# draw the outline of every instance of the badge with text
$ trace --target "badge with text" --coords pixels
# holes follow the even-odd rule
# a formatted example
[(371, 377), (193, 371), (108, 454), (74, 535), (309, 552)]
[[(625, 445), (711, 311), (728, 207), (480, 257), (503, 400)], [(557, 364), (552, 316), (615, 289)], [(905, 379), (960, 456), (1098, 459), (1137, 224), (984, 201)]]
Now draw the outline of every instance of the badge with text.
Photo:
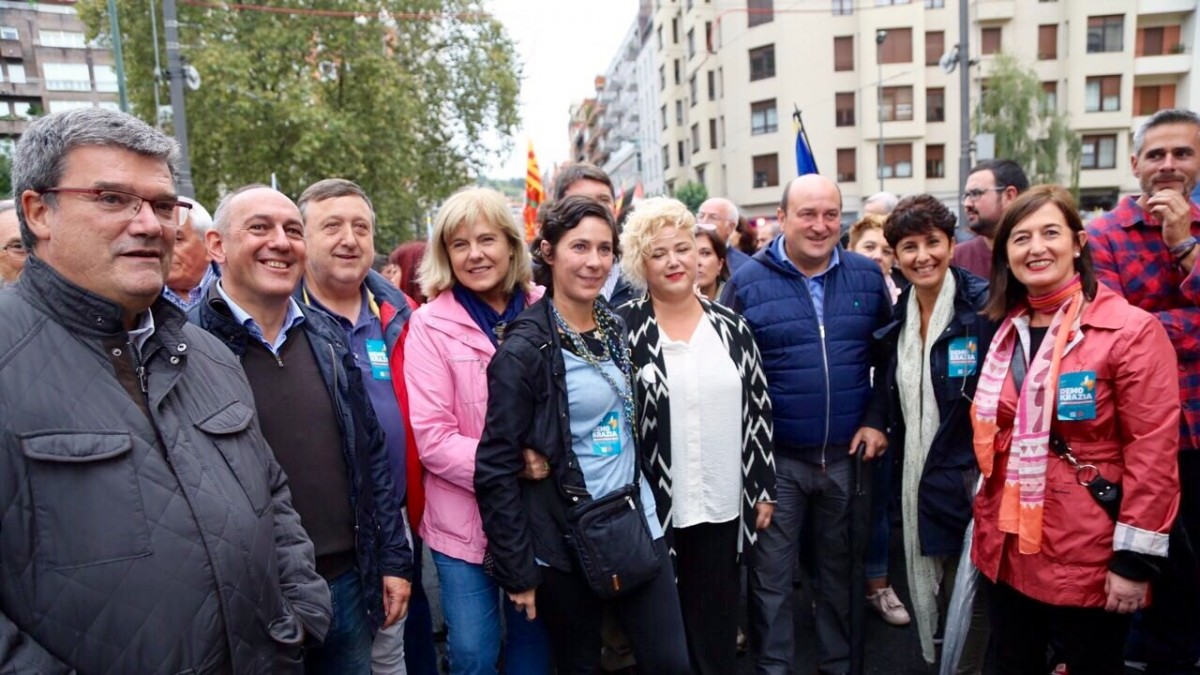
[(377, 340), (367, 339), (366, 345), (371, 366), (373, 379), (378, 380), (391, 380), (391, 374), (385, 344), (383, 340)]
[(977, 366), (978, 352), (978, 342), (976, 337), (964, 337), (951, 340), (949, 346), (948, 377), (964, 377), (975, 374)]
[(614, 456), (620, 454), (621, 450), (620, 433), (620, 415), (618, 411), (612, 411), (605, 415), (598, 426), (593, 430), (592, 435), (593, 455), (598, 456)]
[(1082, 371), (1062, 374), (1059, 379), (1057, 420), (1064, 421), (1091, 420), (1096, 419), (1096, 380), (1094, 371)]

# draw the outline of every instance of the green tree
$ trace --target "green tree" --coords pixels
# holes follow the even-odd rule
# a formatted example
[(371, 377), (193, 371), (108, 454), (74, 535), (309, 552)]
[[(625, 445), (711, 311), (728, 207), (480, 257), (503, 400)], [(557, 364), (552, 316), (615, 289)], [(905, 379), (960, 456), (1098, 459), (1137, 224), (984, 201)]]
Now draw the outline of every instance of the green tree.
[[(276, 0), (269, 11), (204, 3), (178, 4), (182, 57), (201, 74), (201, 88), (186, 93), (192, 172), (198, 198), (212, 208), (220, 192), (250, 182), (268, 182), (274, 174), (282, 191), (296, 198), (307, 184), (336, 175), (361, 183), (374, 202), (383, 241), (404, 240), (423, 230), (424, 213), (440, 200), (481, 172), (491, 158), (505, 151), (519, 122), (517, 106), (521, 75), (513, 44), (500, 23), (483, 10), (482, 0)], [(129, 95), (134, 113), (153, 123), (155, 86), (164, 104), (170, 101), (164, 77), (156, 84), (150, 10), (155, 0), (117, 0), (123, 37)], [(105, 0), (79, 0), (78, 9), (92, 37), (109, 30)], [(161, 11), (158, 20), (161, 63), (166, 63)]]
[(675, 190), (674, 197), (685, 204), (692, 213), (698, 211), (701, 204), (708, 199), (708, 193), (705, 185), (697, 182), (689, 182), (684, 184)]
[(995, 157), (1014, 160), (1024, 168), (1033, 184), (1062, 182), (1060, 170), (1066, 167), (1070, 189), (1074, 192), (1078, 191), (1081, 144), (1079, 137), (1070, 128), (1067, 116), (1056, 112), (1035, 71), (1024, 67), (1012, 56), (1001, 54), (995, 58), (991, 73), (986, 82), (986, 89), (975, 111), (976, 133), (991, 133), (995, 135)]

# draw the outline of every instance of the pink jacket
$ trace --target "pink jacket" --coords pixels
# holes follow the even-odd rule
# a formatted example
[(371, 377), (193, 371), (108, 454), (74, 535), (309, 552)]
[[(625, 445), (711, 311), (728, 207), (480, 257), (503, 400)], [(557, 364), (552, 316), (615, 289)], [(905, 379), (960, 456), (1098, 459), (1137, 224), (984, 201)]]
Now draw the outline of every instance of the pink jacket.
[[(474, 492), (475, 455), (487, 411), (487, 368), (495, 351), (492, 344), (450, 292), (443, 292), (414, 312), (409, 322), (405, 351), (404, 375), (408, 390), (409, 414), (419, 457), (424, 468), (425, 510), (420, 522), (415, 524), (421, 537), (434, 551), (475, 564), (483, 563), (486, 541)], [(535, 285), (527, 295), (527, 303), (537, 302), (545, 290)]]

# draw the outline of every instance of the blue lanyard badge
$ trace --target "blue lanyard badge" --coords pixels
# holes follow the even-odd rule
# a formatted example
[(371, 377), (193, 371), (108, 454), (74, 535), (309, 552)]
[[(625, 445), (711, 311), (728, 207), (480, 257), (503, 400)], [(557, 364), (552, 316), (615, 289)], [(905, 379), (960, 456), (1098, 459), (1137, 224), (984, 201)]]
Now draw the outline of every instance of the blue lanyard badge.
[(592, 447), (594, 456), (615, 456), (621, 453), (620, 431), (620, 415), (618, 411), (612, 411), (604, 416), (600, 423), (592, 432)]
[(1094, 371), (1081, 371), (1062, 374), (1059, 379), (1057, 419), (1061, 421), (1092, 420), (1096, 419), (1096, 379)]
[(976, 337), (962, 337), (951, 340), (949, 344), (949, 354), (948, 377), (965, 377), (976, 373), (978, 354), (978, 342)]
[(373, 339), (367, 339), (366, 345), (371, 366), (373, 379), (378, 380), (391, 380), (391, 374), (385, 344), (383, 340)]

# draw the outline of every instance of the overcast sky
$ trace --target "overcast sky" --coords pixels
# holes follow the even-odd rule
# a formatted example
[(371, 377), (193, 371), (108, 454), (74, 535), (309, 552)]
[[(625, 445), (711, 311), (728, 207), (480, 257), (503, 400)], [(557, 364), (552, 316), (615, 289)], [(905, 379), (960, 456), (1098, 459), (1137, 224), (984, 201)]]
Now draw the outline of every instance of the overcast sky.
[(519, 60), (524, 65), (520, 102), (522, 126), (515, 135), (511, 154), (506, 160), (498, 161), (488, 174), (495, 178), (524, 177), (527, 146), (531, 137), (542, 172), (567, 159), (569, 108), (572, 103), (594, 94), (594, 78), (604, 73), (637, 13), (638, 0), (486, 0), (486, 6), (501, 21), (516, 44)]

